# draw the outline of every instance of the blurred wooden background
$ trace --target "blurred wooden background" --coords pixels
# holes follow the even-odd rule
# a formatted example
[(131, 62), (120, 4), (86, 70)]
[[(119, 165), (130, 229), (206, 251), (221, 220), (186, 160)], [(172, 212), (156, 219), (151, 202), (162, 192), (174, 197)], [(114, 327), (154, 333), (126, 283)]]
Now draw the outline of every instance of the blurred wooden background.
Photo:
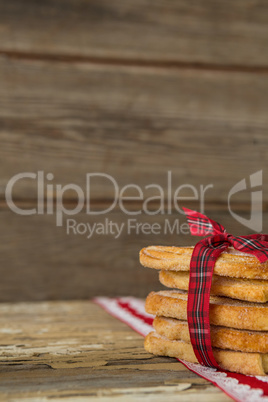
[[(263, 231), (267, 232), (268, 194), (267, 190), (268, 98), (268, 5), (265, 1), (243, 0), (232, 1), (142, 0), (111, 1), (105, 0), (11, 0), (7, 2), (0, 0), (0, 205), (1, 227), (0, 258), (0, 301), (88, 298), (97, 295), (130, 295), (144, 296), (151, 290), (159, 288), (157, 273), (140, 267), (138, 260), (139, 249), (149, 244), (192, 245), (198, 240), (187, 236), (123, 235), (116, 240), (111, 236), (94, 236), (89, 240), (83, 236), (67, 235), (65, 227), (56, 227), (55, 215), (19, 216), (10, 211), (5, 202), (5, 188), (10, 178), (17, 173), (42, 171), (55, 174), (53, 184), (75, 183), (85, 190), (86, 173), (100, 172), (112, 175), (121, 187), (131, 182), (143, 187), (151, 182), (166, 187), (167, 170), (173, 171), (173, 189), (185, 183), (195, 186), (213, 184), (214, 188), (206, 194), (205, 212), (235, 234), (250, 234), (250, 230), (236, 222), (228, 211), (227, 202), (228, 192), (235, 183), (259, 170), (263, 170), (264, 224)], [(21, 208), (36, 207), (36, 187), (32, 180), (25, 180), (15, 187), (14, 199)], [(110, 205), (112, 196), (111, 188), (103, 184), (95, 187), (92, 196), (94, 207), (99, 208)], [(250, 193), (244, 190), (234, 198), (233, 209), (242, 216), (248, 217), (250, 208)], [(140, 222), (160, 222), (183, 218), (174, 210), (172, 215), (138, 216)], [(114, 222), (126, 222), (127, 217), (117, 207), (106, 216)], [(86, 223), (102, 221), (105, 217), (88, 216), (84, 210), (74, 219)], [(64, 199), (71, 209), (77, 203), (73, 193)], [(189, 208), (199, 208), (199, 203), (184, 201)], [(133, 210), (140, 209), (141, 203), (131, 204)]]

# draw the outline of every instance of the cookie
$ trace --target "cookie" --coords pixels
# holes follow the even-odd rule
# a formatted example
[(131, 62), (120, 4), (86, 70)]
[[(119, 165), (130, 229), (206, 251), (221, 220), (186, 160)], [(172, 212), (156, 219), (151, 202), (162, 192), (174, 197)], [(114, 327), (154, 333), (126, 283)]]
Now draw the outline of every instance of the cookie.
[[(253, 353), (235, 352), (237, 351), (223, 350), (213, 348), (213, 353), (217, 362), (223, 369), (241, 374), (263, 376), (268, 373), (268, 354)], [(173, 357), (185, 360), (194, 363), (198, 363), (192, 347), (191, 344), (182, 341), (174, 340), (170, 340), (154, 332), (151, 332), (146, 336), (144, 344), (145, 350), (156, 355)]]
[[(210, 312), (209, 316), (211, 324), (239, 329), (246, 329), (256, 331), (268, 331), (268, 304), (254, 303), (244, 302), (222, 297), (212, 296), (210, 298)], [(151, 292), (146, 299), (145, 308), (147, 313), (166, 317), (176, 318), (183, 320), (187, 320), (187, 300), (188, 296), (186, 292), (169, 290), (167, 291)]]
[[(245, 352), (251, 352), (268, 353), (268, 332), (240, 330), (236, 329), (212, 325), (210, 326), (211, 338), (211, 343), (213, 347)], [(180, 320), (172, 318), (157, 316), (153, 322), (153, 326), (158, 334), (172, 340), (181, 340), (190, 344), (190, 338), (187, 321)]]
[[(233, 249), (229, 249), (229, 251), (221, 254), (215, 264), (214, 273), (221, 276), (240, 278), (257, 279), (268, 280), (268, 260), (264, 263), (260, 263), (256, 257), (249, 254), (240, 253)], [(143, 266), (155, 269), (177, 271), (189, 271), (191, 256), (193, 251), (193, 247), (175, 247), (153, 246), (143, 248), (140, 252), (140, 261)]]
[[(246, 301), (264, 303), (268, 301), (268, 281), (225, 277), (217, 275), (212, 276), (211, 295), (214, 295), (228, 297)], [(188, 290), (189, 282), (189, 272), (180, 272), (161, 270), (159, 274), (159, 279), (162, 284), (167, 287), (183, 290)]]

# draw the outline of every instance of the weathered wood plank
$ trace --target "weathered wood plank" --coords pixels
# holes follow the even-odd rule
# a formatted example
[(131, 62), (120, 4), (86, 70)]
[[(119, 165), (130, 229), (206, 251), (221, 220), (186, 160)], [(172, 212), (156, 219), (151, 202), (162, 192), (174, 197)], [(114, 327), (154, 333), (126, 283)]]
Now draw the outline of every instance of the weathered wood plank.
[[(172, 233), (164, 223), (167, 219), (171, 227), (177, 218), (180, 224), (186, 221), (184, 216), (178, 214), (149, 216), (143, 215), (131, 217), (118, 212), (111, 213), (104, 216), (92, 216), (81, 213), (73, 217), (68, 217), (76, 220), (77, 224), (104, 224), (106, 218), (115, 225), (125, 225), (121, 233), (117, 238), (111, 233), (111, 229), (107, 229), (106, 234), (97, 234), (95, 231), (91, 238), (87, 239), (88, 233), (76, 234), (72, 231), (67, 235), (67, 226), (65, 217), (62, 227), (56, 227), (56, 219), (54, 215), (19, 216), (8, 210), (1, 210), (0, 214), (1, 228), (0, 259), (0, 301), (71, 299), (87, 299), (96, 295), (121, 296), (131, 295), (141, 297), (145, 297), (152, 289), (157, 290), (164, 288), (159, 284), (157, 271), (141, 267), (139, 263), (139, 250), (143, 247), (153, 244), (174, 245), (193, 245), (198, 241), (198, 237), (193, 237), (183, 233), (180, 225), (178, 235), (176, 230)], [(235, 221), (227, 211), (206, 210), (207, 214), (213, 219), (223, 224), (229, 232), (238, 235), (249, 234), (250, 230)], [(160, 232), (151, 233), (147, 226), (145, 231), (133, 229), (128, 230), (128, 222), (129, 218), (136, 219), (138, 223), (149, 224), (158, 223), (160, 227)], [(268, 232), (267, 211), (263, 217), (264, 222), (263, 233)], [(247, 216), (248, 212), (236, 211), (243, 216)]]
[(172, 402), (180, 397), (187, 402), (198, 396), (199, 401), (225, 401), (229, 400), (220, 390), (188, 370), (173, 358), (155, 357), (144, 350), (142, 337), (89, 301), (55, 302), (8, 304), (0, 304), (0, 396), (1, 400), (53, 401), (66, 399), (74, 401), (89, 400), (97, 400), (104, 401), (112, 397), (120, 401), (136, 400), (141, 398), (146, 401), (160, 401), (167, 396)]
[[(55, 174), (53, 184), (75, 183), (85, 189), (86, 174), (93, 172), (106, 173), (114, 177), (120, 187), (130, 183), (135, 183), (144, 188), (147, 184), (156, 183), (167, 189), (167, 170), (173, 171), (173, 191), (182, 184), (191, 184), (195, 186), (213, 184), (214, 188), (206, 193), (207, 200), (226, 202), (229, 190), (237, 182), (260, 169), (267, 173), (268, 75), (215, 72), (197, 72), (193, 70), (173, 71), (166, 69), (117, 67), (113, 66), (24, 61), (0, 58), (0, 75), (2, 79), (0, 94), (0, 134), (1, 138), (0, 157), (0, 193), (2, 197), (8, 180), (16, 173), (43, 170)], [(17, 197), (36, 198), (36, 182), (28, 179), (15, 185), (14, 192)], [(112, 199), (114, 195), (114, 186), (98, 181), (91, 194), (94, 199)], [(249, 202), (249, 192), (239, 193), (237, 201)], [(264, 187), (264, 199), (268, 200), (268, 189)]]
[(124, 2), (120, 1), (96, 0), (88, 2), (81, 0), (50, 0), (40, 3), (33, 0), (27, 1), (27, 7), (20, 0), (10, 2), (0, 2), (0, 51), (25, 52), (37, 54), (82, 56), (90, 58), (111, 59), (141, 60), (172, 62), (209, 63), (222, 65), (255, 66), (268, 66), (268, 50), (267, 46), (268, 24), (267, 4), (262, 1), (239, 0), (234, 2), (230, 0), (224, 2), (207, 0), (202, 2), (185, 0), (171, 1), (128, 0)]

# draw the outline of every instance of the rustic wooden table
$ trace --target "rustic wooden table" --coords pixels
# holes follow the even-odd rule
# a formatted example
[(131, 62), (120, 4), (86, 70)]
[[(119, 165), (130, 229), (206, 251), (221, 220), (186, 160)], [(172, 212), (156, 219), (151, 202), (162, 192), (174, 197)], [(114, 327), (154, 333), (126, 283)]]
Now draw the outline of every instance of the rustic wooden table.
[(142, 398), (147, 401), (161, 401), (167, 396), (170, 402), (180, 399), (184, 401), (208, 401), (224, 401), (231, 400), (218, 389), (188, 370), (174, 359), (155, 357), (143, 350), (143, 338), (124, 324), (109, 315), (98, 306), (89, 301), (58, 301), (56, 302), (36, 302), (32, 303), (0, 304), (0, 348), (1, 354), (0, 377), (0, 400), (10, 401), (23, 400), (27, 401), (66, 400), (74, 401), (99, 400), (133, 401)]

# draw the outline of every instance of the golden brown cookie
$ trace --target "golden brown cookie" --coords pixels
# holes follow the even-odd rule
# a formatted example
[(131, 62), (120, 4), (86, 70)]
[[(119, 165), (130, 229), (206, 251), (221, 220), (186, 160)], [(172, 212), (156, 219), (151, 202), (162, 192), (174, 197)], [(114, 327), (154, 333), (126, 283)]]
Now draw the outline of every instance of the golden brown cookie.
[[(245, 352), (251, 352), (268, 353), (268, 332), (241, 330), (218, 326), (211, 325), (211, 343), (213, 347)], [(172, 340), (181, 340), (190, 344), (190, 338), (187, 321), (178, 320), (178, 319), (157, 316), (153, 322), (153, 326), (158, 334)]]
[[(238, 278), (259, 279), (268, 280), (268, 260), (264, 263), (260, 263), (256, 257), (249, 254), (241, 253), (237, 254), (236, 250), (230, 248), (229, 252), (225, 252), (220, 255), (215, 264), (214, 273), (221, 276), (233, 277)], [(193, 247), (175, 247), (153, 246), (143, 248), (140, 252), (140, 261), (143, 266), (156, 269), (176, 271), (189, 271), (191, 256), (193, 251)]]
[[(268, 301), (268, 281), (225, 277), (217, 275), (213, 275), (212, 280), (211, 295), (224, 296), (246, 301), (264, 303)], [(161, 270), (159, 274), (159, 281), (165, 286), (171, 288), (175, 288), (183, 290), (188, 290), (189, 280), (189, 272), (169, 271)]]
[[(213, 349), (214, 356), (217, 362), (223, 369), (247, 375), (255, 375), (262, 376), (268, 374), (268, 354), (252, 353), (246, 353), (227, 350)], [(185, 360), (194, 363), (198, 363), (191, 344), (180, 341), (173, 341), (159, 335), (154, 332), (151, 332), (146, 336), (144, 344), (146, 351), (147, 351), (156, 355), (173, 357)]]
[[(244, 329), (260, 331), (268, 331), (268, 304), (254, 303), (244, 302), (222, 297), (210, 296), (210, 312), (209, 316), (211, 324), (239, 329)], [(151, 292), (146, 299), (145, 308), (148, 313), (160, 316), (175, 318), (183, 320), (187, 320), (187, 302), (188, 294), (180, 290), (175, 291), (169, 290), (170, 291)]]

